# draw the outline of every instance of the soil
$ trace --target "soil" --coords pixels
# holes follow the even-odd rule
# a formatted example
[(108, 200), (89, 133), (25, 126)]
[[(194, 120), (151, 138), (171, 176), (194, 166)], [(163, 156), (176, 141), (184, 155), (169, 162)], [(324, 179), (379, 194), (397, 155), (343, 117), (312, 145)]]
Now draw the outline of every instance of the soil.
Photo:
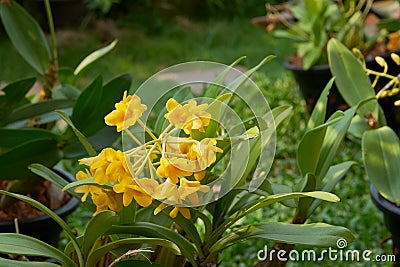
[[(58, 188), (47, 180), (43, 180), (37, 187), (34, 194), (28, 194), (28, 196), (36, 200), (50, 208), (50, 209), (55, 210), (63, 206), (72, 197), (67, 193), (63, 192)], [(32, 218), (45, 214), (29, 204), (22, 201), (17, 201), (4, 210), (0, 210), (0, 221), (8, 221), (16, 219), (20, 220), (25, 219)], [(4, 180), (0, 182), (0, 189), (6, 189), (10, 181)]]

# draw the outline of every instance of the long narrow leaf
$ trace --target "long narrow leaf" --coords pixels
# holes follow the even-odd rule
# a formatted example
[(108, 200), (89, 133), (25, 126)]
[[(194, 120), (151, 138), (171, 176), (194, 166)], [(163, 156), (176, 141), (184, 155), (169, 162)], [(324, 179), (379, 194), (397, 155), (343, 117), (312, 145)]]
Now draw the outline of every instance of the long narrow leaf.
[(86, 68), (91, 64), (97, 60), (111, 51), (116, 45), (118, 41), (116, 40), (115, 40), (105, 47), (99, 49), (95, 51), (90, 54), (78, 65), (74, 71), (74, 75), (76, 75), (80, 74), (80, 72)]
[(216, 242), (210, 249), (209, 259), (216, 254), (228, 247), (248, 240), (252, 238), (258, 238), (287, 243), (318, 247), (336, 247), (338, 240), (343, 239), (350, 243), (354, 240), (354, 237), (350, 231), (344, 227), (334, 226), (322, 223), (308, 224), (303, 225), (274, 222), (269, 222), (239, 227), (226, 236)]
[(20, 234), (10, 233), (0, 233), (0, 252), (8, 254), (12, 254), (30, 256), (40, 256), (45, 257), (52, 258), (67, 266), (73, 267), (77, 266), (72, 260), (67, 257), (64, 253), (42, 241), (36, 239), (32, 237)]
[(71, 229), (63, 219), (61, 218), (55, 213), (47, 207), (45, 206), (41, 203), (29, 197), (22, 195), (2, 190), (0, 190), (0, 194), (3, 194), (23, 201), (33, 206), (43, 212), (57, 222), (66, 233), (73, 245), (78, 256), (80, 266), (82, 266), (83, 262), (83, 260), (81, 252), (79, 247), (76, 241), (75, 235), (73, 233)]

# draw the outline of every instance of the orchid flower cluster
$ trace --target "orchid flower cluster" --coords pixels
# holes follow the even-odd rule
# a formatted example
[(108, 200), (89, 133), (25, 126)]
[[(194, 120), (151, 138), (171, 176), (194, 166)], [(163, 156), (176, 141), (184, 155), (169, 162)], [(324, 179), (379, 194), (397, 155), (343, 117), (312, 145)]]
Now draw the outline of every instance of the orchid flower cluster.
[[(217, 140), (213, 138), (197, 138), (193, 136), (193, 132), (205, 133), (205, 127), (209, 125), (211, 116), (207, 111), (208, 104), (197, 104), (196, 100), (191, 100), (186, 104), (182, 105), (172, 98), (167, 101), (166, 108), (168, 112), (163, 116), (168, 120), (169, 124), (158, 137), (152, 132), (140, 118), (147, 108), (137, 95), (127, 95), (126, 90), (120, 102), (115, 104), (115, 110), (105, 116), (105, 123), (110, 126), (116, 126), (117, 133), (123, 131), (138, 146), (123, 152), (109, 147), (102, 150), (97, 156), (81, 159), (79, 163), (88, 166), (84, 171), (80, 171), (75, 175), (78, 181), (93, 177), (94, 185), (84, 185), (74, 188), (76, 192), (83, 193), (81, 200), (86, 201), (89, 194), (97, 208), (94, 215), (104, 210), (120, 211), (123, 207), (129, 206), (133, 200), (142, 207), (147, 207), (155, 200), (162, 201), (154, 211), (155, 215), (168, 206), (174, 206), (169, 214), (173, 219), (180, 213), (187, 219), (192, 218), (188, 206), (197, 206), (201, 205), (203, 194), (209, 192), (209, 186), (201, 184), (208, 169), (216, 160), (216, 153), (223, 153), (222, 149), (217, 146)], [(140, 125), (152, 139), (147, 142), (141, 142), (128, 128), (136, 124)], [(182, 133), (186, 137), (181, 137)]]

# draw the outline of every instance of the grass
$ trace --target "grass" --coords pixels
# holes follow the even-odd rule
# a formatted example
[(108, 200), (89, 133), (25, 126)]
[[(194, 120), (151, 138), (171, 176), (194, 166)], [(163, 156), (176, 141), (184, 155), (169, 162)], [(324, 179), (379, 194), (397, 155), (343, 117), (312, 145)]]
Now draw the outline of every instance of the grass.
[[(153, 74), (164, 68), (181, 62), (197, 60), (209, 60), (228, 64), (244, 54), (249, 57), (243, 63), (245, 67), (253, 66), (268, 54), (275, 54), (277, 58), (265, 66), (255, 75), (254, 80), (264, 93), (272, 107), (287, 103), (294, 107), (293, 116), (277, 131), (278, 141), (275, 161), (268, 178), (275, 183), (292, 184), (299, 180), (295, 157), (296, 149), (305, 128), (306, 118), (305, 108), (297, 87), (290, 74), (283, 69), (283, 60), (293, 51), (289, 43), (271, 38), (264, 30), (251, 25), (248, 18), (242, 18), (196, 21), (181, 17), (175, 19), (156, 33), (149, 32), (142, 25), (136, 24), (121, 28), (111, 24), (80, 32), (58, 31), (60, 65), (73, 69), (83, 57), (92, 51), (104, 45), (104, 35), (106, 31), (120, 40), (116, 49), (85, 72), (81, 83), (86, 84), (89, 78), (102, 74), (107, 79), (126, 72), (133, 75), (136, 87)], [(372, 204), (369, 195), (369, 183), (365, 176), (364, 171), (360, 166), (355, 166), (334, 192), (340, 196), (342, 201), (337, 204), (323, 203), (308, 222), (325, 222), (350, 228), (356, 236), (356, 241), (347, 247), (356, 250), (371, 249), (375, 253), (390, 252), (389, 244), (379, 247), (380, 241), (387, 237), (388, 233), (383, 225), (381, 215)], [(0, 36), (0, 82), (5, 83), (26, 76), (35, 75), (3, 36)], [(256, 260), (257, 251), (263, 248), (266, 243), (270, 248), (273, 242), (253, 241), (238, 244), (225, 251), (221, 257), (222, 262), (221, 266), (251, 266)], [(259, 211), (252, 216), (245, 219), (247, 224), (268, 221), (288, 221), (294, 212), (278, 204)], [(90, 208), (83, 206), (69, 219), (69, 223), (81, 232), (90, 215)], [(360, 147), (350, 141), (346, 141), (337, 160), (348, 160), (354, 157), (359, 160)], [(354, 263), (324, 262), (320, 263), (290, 263), (289, 266), (366, 266), (366, 262)]]

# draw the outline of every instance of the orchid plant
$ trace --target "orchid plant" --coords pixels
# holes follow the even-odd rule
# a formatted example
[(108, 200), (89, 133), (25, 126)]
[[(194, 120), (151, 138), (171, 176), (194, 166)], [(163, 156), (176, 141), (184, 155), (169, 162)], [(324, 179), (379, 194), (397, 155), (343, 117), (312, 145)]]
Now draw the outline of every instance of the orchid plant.
[[(218, 266), (219, 260), (218, 255), (225, 249), (240, 242), (254, 238), (258, 238), (291, 244), (325, 247), (334, 246), (339, 238), (345, 238), (349, 243), (355, 238), (347, 228), (320, 223), (302, 224), (322, 201), (338, 202), (340, 198), (329, 192), (352, 164), (335, 165), (330, 168), (331, 156), (338, 149), (330, 140), (337, 139), (329, 129), (344, 118), (340, 111), (325, 123), (326, 95), (322, 95), (319, 107), (309, 124), (309, 133), (305, 137), (299, 153), (305, 153), (307, 149), (321, 149), (325, 151), (315, 163), (321, 164), (322, 170), (314, 178), (312, 163), (306, 159), (298, 161), (305, 178), (291, 188), (272, 184), (265, 178), (269, 169), (268, 162), (272, 162), (276, 127), (290, 114), (291, 106), (279, 106), (270, 111), (261, 92), (255, 89), (248, 77), (272, 57), (268, 57), (255, 67), (228, 83), (226, 77), (238, 60), (219, 74), (213, 83), (207, 83), (200, 97), (195, 97), (196, 90), (185, 84), (163, 95), (155, 105), (151, 106), (156, 88), (146, 97), (147, 87), (132, 94), (124, 93), (121, 101), (115, 104), (115, 109), (104, 117), (104, 122), (122, 135), (122, 143), (113, 147), (107, 147), (95, 154), (90, 143), (64, 112), (57, 112), (75, 132), (90, 155), (78, 161), (83, 168), (76, 174), (77, 181), (70, 184), (42, 164), (32, 164), (30, 169), (84, 201), (90, 201), (96, 206), (96, 210), (83, 233), (76, 238), (69, 226), (55, 214), (33, 199), (17, 194), (4, 191), (0, 193), (25, 201), (37, 207), (56, 220), (66, 232), (70, 240), (63, 252), (40, 241), (20, 234), (0, 234), (0, 252), (8, 254), (38, 255), (52, 258), (66, 266), (123, 266), (131, 264), (160, 264), (155, 266)], [(243, 217), (277, 202), (296, 209), (297, 223), (266, 222), (250, 225), (242, 224)], [(317, 135), (321, 137), (329, 133), (329, 137), (314, 143), (310, 137)], [(331, 130), (341, 134), (348, 123)], [(14, 264), (11, 260), (0, 258), (1, 264)], [(327, 187), (322, 179), (322, 175), (329, 179)], [(25, 266), (34, 266), (35, 262), (28, 262)], [(235, 108), (240, 111), (234, 115)], [(155, 83), (144, 83), (151, 86)], [(29, 250), (25, 246), (29, 242)]]

